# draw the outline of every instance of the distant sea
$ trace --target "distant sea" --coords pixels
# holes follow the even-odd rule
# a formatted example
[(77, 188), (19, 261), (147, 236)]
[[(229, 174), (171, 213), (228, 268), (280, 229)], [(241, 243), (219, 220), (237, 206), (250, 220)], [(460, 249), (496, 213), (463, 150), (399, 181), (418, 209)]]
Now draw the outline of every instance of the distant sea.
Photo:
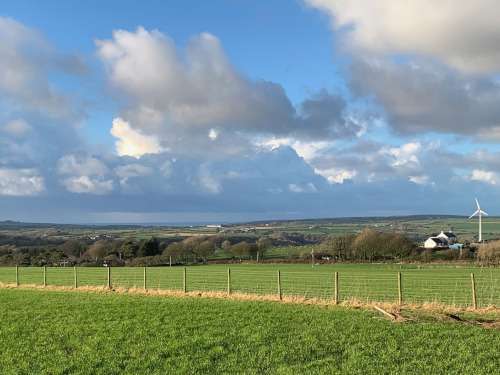
[(182, 227), (199, 226), (216, 225), (220, 225), (235, 224), (228, 222), (160, 222), (142, 223), (138, 223), (129, 222), (125, 223), (78, 223), (73, 225), (82, 225), (105, 226), (115, 226), (113, 225), (121, 226), (132, 225), (143, 226), (147, 227), (148, 226), (163, 226)]

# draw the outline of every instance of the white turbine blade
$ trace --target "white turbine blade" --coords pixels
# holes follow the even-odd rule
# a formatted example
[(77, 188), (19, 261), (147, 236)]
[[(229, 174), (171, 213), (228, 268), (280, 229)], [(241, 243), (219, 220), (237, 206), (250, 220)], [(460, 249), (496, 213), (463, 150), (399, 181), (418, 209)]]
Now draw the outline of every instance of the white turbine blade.
[(469, 219), (476, 215), (477, 214), (479, 214), (481, 210), (479, 209), (475, 211), (469, 218)]
[(481, 213), (488, 216), (489, 215), (485, 212), (481, 210), (479, 210), (480, 212)]
[(480, 210), (480, 208), (477, 198), (475, 198), (478, 210)]

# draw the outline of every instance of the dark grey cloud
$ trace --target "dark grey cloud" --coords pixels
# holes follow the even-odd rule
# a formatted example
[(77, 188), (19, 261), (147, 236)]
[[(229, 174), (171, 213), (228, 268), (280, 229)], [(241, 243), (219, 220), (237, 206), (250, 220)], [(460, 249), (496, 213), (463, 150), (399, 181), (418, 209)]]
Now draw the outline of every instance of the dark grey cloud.
[(352, 77), (352, 88), (354, 92), (373, 98), (383, 109), (387, 117), (388, 124), (395, 133), (401, 135), (412, 135), (421, 133), (432, 132), (480, 136), (500, 126), (500, 85), (491, 78), (483, 77), (466, 77), (449, 70), (432, 68), (428, 66), (400, 65), (382, 62), (372, 63), (358, 61), (353, 63), (350, 70)]
[(89, 75), (91, 70), (89, 65), (83, 56), (78, 54), (63, 54), (54, 58), (54, 68), (60, 71), (71, 75), (78, 76), (84, 76)]

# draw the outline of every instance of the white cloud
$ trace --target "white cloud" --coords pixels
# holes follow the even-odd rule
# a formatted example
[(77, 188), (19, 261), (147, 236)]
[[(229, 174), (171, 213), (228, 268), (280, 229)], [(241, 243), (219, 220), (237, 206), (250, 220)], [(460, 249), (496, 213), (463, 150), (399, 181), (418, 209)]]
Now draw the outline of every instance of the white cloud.
[(385, 148), (381, 149), (380, 153), (390, 155), (394, 159), (393, 166), (397, 166), (404, 165), (408, 163), (412, 163), (419, 164), (417, 154), (422, 151), (422, 147), (419, 141), (404, 144), (399, 147)]
[(266, 148), (271, 150), (277, 148), (281, 146), (289, 146), (293, 148), (297, 153), (301, 157), (305, 159), (303, 160), (309, 161), (314, 158), (321, 152), (332, 145), (332, 142), (324, 141), (305, 141), (297, 140), (293, 138), (288, 137), (286, 138), (281, 138), (261, 139), (256, 141), (256, 144), (260, 147)]
[(40, 176), (37, 170), (33, 169), (18, 169), (0, 168), (0, 195), (21, 196), (32, 196), (37, 195), (45, 190), (44, 178)]
[(216, 129), (212, 128), (209, 133), (209, 137), (211, 140), (215, 140), (216, 139), (218, 135), (218, 131)]
[(294, 193), (302, 193), (307, 192), (311, 193), (312, 192), (316, 192), (317, 190), (314, 184), (312, 183), (308, 183), (304, 186), (300, 186), (297, 184), (289, 184), (289, 190)]
[(102, 195), (110, 193), (113, 189), (113, 180), (104, 180), (99, 176), (76, 176), (67, 178), (61, 180), (61, 182), (66, 188), (69, 192), (82, 194), (83, 193), (87, 193), (97, 195)]
[[(252, 83), (239, 74), (229, 61), (218, 39), (209, 33), (203, 33), (192, 38), (185, 52), (185, 62), (181, 61), (174, 43), (172, 39), (156, 30), (150, 32), (139, 26), (135, 33), (122, 30), (114, 31), (112, 40), (97, 41), (98, 55), (108, 67), (109, 78), (113, 85), (131, 96), (134, 102), (127, 110), (128, 118), (134, 126), (150, 132), (166, 126), (171, 130), (173, 124), (189, 125), (198, 129), (211, 129), (213, 124), (223, 124), (227, 127), (245, 127), (263, 122), (261, 131), (273, 121), (294, 110), (279, 86), (268, 83)], [(285, 111), (281, 110), (280, 105), (284, 105)], [(284, 126), (282, 117), (279, 125)], [(279, 104), (276, 99), (284, 102)]]
[(79, 110), (75, 110), (72, 99), (67, 94), (55, 90), (48, 77), (49, 69), (52, 61), (56, 55), (52, 46), (45, 38), (42, 32), (34, 28), (27, 27), (11, 18), (0, 17), (0, 95), (4, 94), (22, 108), (28, 108), (51, 118), (65, 120), (72, 120), (80, 124), (83, 117)]
[(431, 177), (427, 175), (422, 175), (420, 176), (410, 176), (410, 181), (415, 183), (419, 185), (430, 185), (435, 186), (435, 182), (431, 180)]
[(222, 188), (221, 182), (217, 180), (213, 174), (206, 165), (201, 165), (198, 171), (198, 181), (203, 190), (211, 194), (217, 194), (221, 192)]
[(466, 73), (491, 73), (500, 71), (500, 24), (497, 16), (500, 11), (500, 3), (495, 0), (408, 0), (404, 1), (384, 0), (304, 0), (309, 4), (326, 12), (331, 16), (332, 24), (335, 29), (343, 29), (348, 43), (348, 47), (360, 54), (369, 53), (388, 55), (415, 54), (427, 56), (440, 60)]
[(26, 138), (26, 137), (34, 132), (34, 128), (23, 119), (18, 119), (9, 122), (0, 128), (0, 131), (9, 136), (18, 139)]
[(352, 180), (357, 176), (358, 172), (354, 170), (349, 170), (341, 168), (330, 168), (328, 169), (316, 169), (315, 172), (326, 178), (328, 182), (332, 184), (335, 183), (342, 183), (346, 180)]
[(77, 157), (74, 155), (67, 155), (58, 160), (57, 171), (60, 175), (68, 176), (60, 180), (61, 184), (70, 192), (75, 193), (87, 193), (97, 195), (102, 195), (113, 191), (113, 180), (105, 177), (110, 173), (109, 168), (100, 160), (95, 157), (87, 157), (89, 156)]
[[(323, 89), (302, 102), (297, 109), (292, 105), (283, 88), (277, 83), (256, 79), (250, 79), (236, 69), (228, 58), (218, 38), (206, 32), (192, 37), (181, 53), (170, 37), (156, 30), (148, 31), (140, 27), (134, 32), (120, 30), (114, 31), (112, 39), (96, 41), (98, 55), (106, 67), (109, 83), (127, 100), (120, 112), (121, 119), (114, 123), (112, 134), (118, 138), (117, 146), (119, 155), (139, 155), (167, 150), (172, 157), (191, 157), (216, 159), (231, 158), (250, 154), (255, 151), (253, 141), (258, 136), (282, 138), (286, 137), (309, 141), (355, 137), (363, 128), (354, 117), (349, 115), (347, 102), (340, 95), (333, 95)], [(137, 140), (147, 136), (156, 137), (145, 139), (147, 146), (139, 145)]]
[(119, 139), (115, 144), (118, 155), (122, 156), (126, 155), (135, 157), (137, 158), (147, 153), (157, 153), (163, 151), (162, 147), (160, 145), (158, 140), (155, 136), (142, 134), (138, 131), (131, 128), (128, 122), (125, 121), (120, 118), (113, 119), (113, 126), (110, 132), (113, 136)]
[(477, 169), (472, 171), (472, 176), (469, 176), (471, 180), (483, 182), (488, 184), (495, 185), (499, 182), (500, 182), (500, 177), (497, 173), (481, 170), (477, 170)]
[(94, 157), (82, 157), (78, 158), (74, 155), (66, 155), (61, 158), (58, 162), (57, 170), (59, 174), (72, 175), (76, 176), (87, 175), (102, 175), (108, 173), (109, 169), (103, 162), (98, 159)]

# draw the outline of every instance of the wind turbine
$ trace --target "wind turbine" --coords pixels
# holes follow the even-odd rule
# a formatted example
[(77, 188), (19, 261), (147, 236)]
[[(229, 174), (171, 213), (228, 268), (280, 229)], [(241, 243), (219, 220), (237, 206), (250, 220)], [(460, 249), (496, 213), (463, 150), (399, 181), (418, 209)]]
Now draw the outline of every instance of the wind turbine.
[(487, 213), (482, 210), (481, 209), (479, 204), (477, 198), (475, 198), (477, 206), (478, 209), (469, 217), (469, 219), (476, 215), (476, 213), (479, 217), (479, 243), (483, 242), (482, 241), (482, 232), (481, 219), (481, 214), (488, 215)]

